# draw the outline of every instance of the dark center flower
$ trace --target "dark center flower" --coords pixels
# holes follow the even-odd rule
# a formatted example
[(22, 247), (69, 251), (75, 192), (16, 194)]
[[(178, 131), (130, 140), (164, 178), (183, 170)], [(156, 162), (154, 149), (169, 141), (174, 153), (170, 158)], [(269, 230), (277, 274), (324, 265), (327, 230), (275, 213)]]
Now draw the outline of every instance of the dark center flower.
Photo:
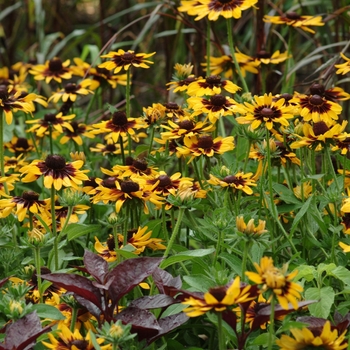
[(220, 84), (221, 82), (221, 77), (218, 75), (212, 75), (206, 78), (206, 83), (211, 84), (209, 85)]
[(226, 176), (223, 180), (225, 182), (230, 184), (233, 183), (237, 182), (237, 180), (236, 176), (232, 175), (230, 175)]
[(125, 160), (125, 165), (130, 166), (132, 166), (134, 161), (134, 160), (131, 156), (127, 156)]
[(131, 181), (122, 181), (120, 185), (121, 186), (121, 190), (125, 193), (130, 193), (139, 191), (139, 184), (135, 182)]
[(284, 93), (280, 95), (282, 99), (283, 98), (286, 100), (284, 101), (288, 101), (293, 98), (293, 95), (292, 95), (288, 93)]
[(162, 187), (164, 188), (170, 185), (171, 185), (172, 182), (169, 176), (167, 175), (160, 175), (158, 178), (159, 182), (158, 187)]
[(112, 123), (115, 125), (122, 126), (126, 124), (127, 124), (128, 120), (127, 119), (126, 113), (121, 111), (118, 111), (113, 113)]
[(49, 61), (49, 70), (53, 72), (58, 72), (62, 70), (63, 68), (62, 62), (60, 58), (55, 57)]
[(17, 148), (24, 149), (28, 149), (30, 147), (27, 139), (25, 138), (20, 138), (22, 137), (18, 138), (16, 143), (15, 146)]
[(195, 77), (188, 77), (182, 81), (184, 83), (181, 85), (188, 85), (193, 82), (197, 80), (196, 79)]
[(96, 177), (92, 177), (88, 180), (85, 180), (84, 182), (84, 186), (87, 186), (95, 188), (99, 185), (96, 182)]
[(226, 101), (226, 97), (222, 95), (216, 94), (218, 95), (215, 95), (211, 96), (210, 101), (212, 105), (216, 106), (220, 106), (224, 105)]
[(316, 95), (323, 96), (325, 92), (325, 88), (322, 84), (316, 83), (314, 83), (310, 88), (310, 92), (312, 95)]
[(137, 169), (141, 171), (143, 171), (147, 170), (148, 164), (144, 159), (137, 159), (135, 160), (134, 160), (132, 165)]
[(0, 99), (7, 99), (8, 97), (8, 89), (6, 85), (0, 85)]
[(213, 145), (213, 141), (212, 137), (208, 135), (209, 136), (203, 136), (199, 137), (198, 142), (198, 146), (199, 148), (208, 149), (212, 147)]
[(55, 122), (56, 120), (56, 114), (52, 113), (47, 113), (49, 114), (45, 114), (44, 117), (44, 121), (48, 122), (49, 123)]
[(315, 105), (319, 106), (323, 104), (324, 102), (323, 98), (320, 96), (316, 94), (312, 96), (309, 101), (312, 105)]
[(72, 93), (76, 92), (77, 88), (77, 85), (73, 83), (69, 83), (65, 85), (65, 92), (68, 93)]
[(266, 58), (266, 59), (271, 57), (271, 54), (268, 52), (264, 50), (259, 51), (256, 55), (257, 57), (258, 58)]
[(35, 201), (39, 199), (39, 194), (33, 191), (24, 191), (22, 194), (22, 198), (28, 201)]
[(285, 17), (288, 19), (292, 20), (296, 20), (300, 19), (301, 16), (295, 12), (287, 12), (286, 14), (285, 12)]
[(179, 127), (180, 129), (191, 130), (194, 128), (194, 123), (190, 120), (184, 120), (179, 123)]
[(326, 133), (329, 129), (327, 125), (324, 121), (322, 121), (314, 123), (313, 127), (313, 131), (316, 137), (317, 136), (318, 136)]
[(173, 102), (170, 102), (164, 105), (167, 109), (171, 110), (171, 109), (175, 110), (179, 109), (179, 108), (178, 104)]
[(62, 170), (64, 169), (66, 165), (66, 161), (65, 160), (62, 156), (58, 155), (49, 155), (46, 157), (45, 164), (46, 166), (51, 169), (56, 170)]
[(264, 117), (269, 117), (271, 118), (274, 114), (274, 113), (273, 109), (266, 107), (265, 107), (260, 110), (260, 114)]
[(215, 297), (218, 302), (221, 302), (224, 298), (226, 295), (226, 287), (222, 286), (223, 287), (219, 287), (211, 288), (209, 289), (209, 293)]
[(123, 60), (123, 61), (132, 62), (134, 60), (135, 56), (135, 54), (130, 52), (126, 52), (121, 56)]
[(116, 151), (117, 148), (116, 148), (115, 144), (107, 144), (105, 148), (105, 150), (109, 152), (113, 152)]

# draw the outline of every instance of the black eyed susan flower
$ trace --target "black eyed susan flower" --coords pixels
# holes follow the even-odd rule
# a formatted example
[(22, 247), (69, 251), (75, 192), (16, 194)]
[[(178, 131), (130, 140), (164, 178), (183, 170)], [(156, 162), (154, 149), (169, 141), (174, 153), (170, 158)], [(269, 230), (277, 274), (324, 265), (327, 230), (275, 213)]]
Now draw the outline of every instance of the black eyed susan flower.
[(298, 303), (297, 299), (300, 299), (300, 292), (304, 291), (301, 286), (291, 281), (297, 275), (298, 271), (295, 270), (293, 273), (287, 274), (288, 265), (284, 265), (282, 269), (280, 269), (274, 266), (273, 261), (271, 257), (263, 257), (260, 262), (260, 264), (254, 263), (257, 273), (249, 271), (245, 273), (250, 280), (261, 286), (261, 291), (264, 292), (269, 291), (272, 293), (270, 298), (276, 297), (282, 308), (287, 309), (290, 302), (294, 309), (298, 309)]
[[(106, 242), (101, 243), (99, 239), (95, 236), (95, 242), (94, 247), (99, 256), (100, 256), (105, 260), (108, 262), (112, 262), (116, 260), (117, 259), (117, 255), (115, 250), (116, 248), (115, 239), (113, 235), (109, 235), (108, 240), (107, 238)], [(119, 240), (118, 245), (119, 250), (122, 246), (122, 241), (120, 242)]]
[(294, 12), (288, 12), (280, 16), (273, 16), (265, 15), (263, 20), (268, 23), (279, 24), (284, 24), (295, 27), (295, 28), (299, 28), (307, 32), (314, 34), (316, 32), (312, 29), (308, 27), (313, 26), (322, 26), (325, 24), (322, 20), (322, 16), (310, 16), (300, 15)]
[(280, 339), (276, 340), (276, 344), (278, 345), (281, 350), (285, 350), (306, 349), (304, 350), (317, 348), (331, 350), (339, 350), (346, 349), (348, 346), (345, 336), (346, 330), (343, 333), (339, 334), (337, 329), (332, 329), (330, 321), (326, 321), (323, 326), (315, 327), (316, 326), (305, 327), (301, 329), (294, 328), (290, 329), (291, 334), (292, 332), (293, 337), (283, 334)]
[(176, 147), (179, 154), (183, 156), (192, 156), (188, 162), (189, 163), (196, 157), (203, 155), (210, 157), (212, 157), (216, 154), (222, 154), (226, 152), (230, 151), (234, 149), (234, 140), (233, 136), (224, 137), (218, 137), (214, 139), (209, 135), (203, 135), (199, 136), (184, 137), (184, 146)]
[(86, 79), (77, 84), (73, 83), (69, 83), (65, 85), (64, 89), (62, 89), (52, 94), (52, 95), (48, 100), (48, 102), (52, 101), (56, 104), (61, 98), (63, 102), (67, 102), (69, 99), (72, 103), (76, 101), (78, 95), (86, 95), (91, 94), (94, 92), (86, 88), (91, 85), (91, 81), (87, 79)]
[(188, 86), (187, 91), (186, 89), (188, 95), (193, 96), (216, 95), (221, 94), (221, 89), (222, 89), (233, 94), (240, 90), (240, 87), (235, 84), (229, 80), (222, 80), (219, 75), (212, 75), (204, 79), (198, 79), (190, 84)]
[(319, 151), (325, 146), (330, 144), (334, 144), (336, 138), (344, 131), (348, 121), (343, 121), (342, 124), (336, 123), (330, 126), (325, 121), (319, 121), (312, 124), (304, 123), (303, 128), (303, 136), (296, 135), (299, 139), (290, 145), (292, 149), (295, 149), (303, 147), (307, 147)]
[(289, 105), (290, 106), (284, 106), (284, 99), (282, 98), (274, 102), (271, 92), (269, 95), (265, 94), (262, 96), (254, 96), (252, 103), (244, 102), (244, 105), (241, 105), (244, 111), (244, 116), (235, 118), (239, 124), (250, 124), (253, 130), (258, 128), (262, 123), (269, 130), (273, 129), (274, 124), (279, 124), (283, 126), (289, 126), (288, 119), (292, 119), (294, 116), (294, 107)]
[(160, 125), (165, 120), (167, 107), (162, 104), (158, 103), (153, 103), (152, 106), (147, 107), (143, 107), (143, 113), (144, 119), (146, 123), (148, 126), (155, 125)]
[(291, 57), (292, 56), (287, 53), (289, 52), (280, 53), (279, 49), (272, 54), (264, 50), (260, 50), (256, 55), (257, 60), (258, 60), (262, 63), (267, 65), (268, 64), (277, 64), (281, 63), (285, 61)]
[[(228, 174), (220, 178), (210, 174), (210, 178), (207, 182), (214, 186), (219, 186), (222, 188), (231, 188), (234, 190), (240, 190), (249, 195), (253, 194), (253, 191), (251, 187), (258, 186), (253, 178), (254, 174), (252, 173), (247, 173), (239, 172), (235, 174)], [(228, 169), (225, 166), (223, 172), (229, 173)]]
[(26, 132), (35, 132), (38, 137), (43, 137), (48, 131), (50, 127), (51, 127), (59, 133), (62, 134), (63, 132), (63, 128), (69, 129), (73, 131), (71, 124), (67, 121), (74, 119), (75, 115), (74, 114), (63, 116), (61, 112), (57, 114), (53, 113), (49, 113), (45, 114), (43, 119), (29, 120), (26, 121), (27, 124), (35, 124), (29, 128)]
[(241, 112), (243, 111), (232, 98), (219, 94), (214, 94), (209, 99), (198, 97), (191, 97), (187, 100), (189, 109), (193, 109), (192, 117), (200, 115), (205, 113), (212, 124), (215, 124), (217, 120), (224, 116), (231, 115), (237, 112)]
[(220, 312), (225, 311), (229, 307), (235, 304), (242, 303), (246, 302), (253, 299), (249, 292), (251, 287), (250, 285), (242, 286), (240, 282), (240, 278), (238, 275), (231, 284), (225, 286), (219, 287), (210, 288), (208, 292), (204, 293), (204, 295), (196, 297), (192, 296), (187, 297), (181, 304), (188, 305), (187, 309), (182, 310), (190, 317), (197, 317), (202, 315), (209, 311), (213, 311)]
[(10, 142), (8, 142), (4, 144), (5, 148), (8, 148), (10, 152), (15, 153), (18, 157), (18, 155), (28, 153), (32, 151), (35, 147), (33, 141), (26, 138), (13, 136)]
[[(114, 154), (115, 155), (123, 153), (121, 151), (120, 143), (116, 143), (112, 140), (114, 139), (107, 139), (103, 145), (103, 143), (99, 143), (94, 146), (96, 147), (90, 147), (90, 151), (95, 152), (99, 152), (103, 154), (104, 156), (109, 154), (112, 155)], [(124, 149), (127, 147), (127, 140), (123, 145)]]
[(305, 182), (301, 184), (303, 185), (298, 185), (294, 187), (293, 188), (293, 192), (296, 197), (300, 199), (304, 198), (308, 198), (312, 195), (313, 191), (313, 188), (310, 182)]
[(83, 145), (83, 141), (81, 136), (82, 136), (90, 138), (94, 138), (95, 136), (93, 132), (89, 130), (85, 123), (79, 123), (75, 121), (71, 121), (68, 126), (70, 127), (64, 126), (64, 134), (60, 140), (60, 143), (63, 144), (67, 143), (68, 141), (72, 140), (77, 144), (80, 146)]
[(33, 214), (37, 214), (43, 211), (46, 211), (47, 204), (47, 200), (39, 200), (39, 194), (33, 191), (24, 191), (21, 196), (15, 196), (11, 198), (5, 199), (0, 199), (0, 217), (5, 218), (13, 212), (17, 216), (19, 221), (22, 222), (25, 218), (28, 211)]
[(260, 236), (265, 233), (268, 232), (265, 228), (266, 224), (266, 221), (259, 219), (259, 222), (257, 226), (255, 226), (254, 220), (253, 218), (248, 221), (248, 223), (245, 222), (243, 216), (237, 216), (236, 219), (236, 227), (238, 231), (250, 237), (256, 237)]
[(335, 145), (330, 149), (334, 152), (338, 151), (339, 150), (342, 155), (346, 155), (350, 153), (350, 134), (344, 132), (335, 137)]
[(12, 124), (13, 114), (14, 113), (20, 110), (26, 113), (32, 114), (35, 109), (33, 102), (39, 98), (39, 96), (33, 93), (27, 94), (19, 90), (14, 89), (5, 85), (0, 85), (0, 112), (5, 112), (5, 119), (7, 124)]
[(158, 171), (153, 167), (148, 166), (148, 162), (143, 158), (138, 158), (134, 159), (131, 157), (126, 157), (126, 165), (116, 165), (112, 168), (112, 172), (104, 172), (108, 175), (114, 176), (118, 174), (122, 178), (129, 178), (138, 177), (153, 178), (158, 175)]
[(189, 1), (181, 1), (181, 6), (177, 9), (181, 12), (187, 12), (189, 15), (196, 16), (195, 20), (199, 20), (207, 16), (209, 20), (216, 21), (221, 15), (225, 18), (232, 18), (239, 19), (242, 15), (242, 11), (246, 10), (254, 6), (259, 0), (203, 0), (193, 1)]
[(9, 197), (7, 191), (5, 191), (5, 183), (9, 192), (13, 191), (15, 187), (14, 185), (18, 180), (19, 182), (19, 174), (12, 174), (3, 176), (2, 177), (0, 173), (0, 197)]
[(16, 172), (18, 172), (21, 167), (28, 164), (28, 163), (24, 157), (23, 159), (23, 154), (20, 154), (20, 155), (16, 157), (12, 156), (13, 157), (5, 156), (4, 157), (4, 169), (5, 173)]
[(169, 102), (164, 105), (166, 109), (165, 112), (166, 116), (176, 122), (177, 121), (184, 117), (189, 115), (187, 110), (182, 108), (181, 106), (174, 102)]
[(145, 128), (145, 125), (141, 118), (127, 118), (126, 113), (122, 111), (113, 112), (112, 119), (95, 124), (92, 125), (92, 133), (96, 135), (96, 134), (107, 133), (105, 139), (111, 138), (115, 143), (119, 141), (119, 136), (123, 137), (129, 135), (135, 135), (135, 129)]
[[(76, 328), (72, 332), (64, 323), (60, 322), (57, 331), (54, 332), (58, 338), (56, 338), (52, 333), (48, 333), (50, 343), (42, 340), (42, 344), (48, 349), (63, 350), (76, 350), (80, 349), (89, 350), (94, 350), (95, 347), (91, 339), (90, 332), (87, 332), (87, 335), (84, 337), (80, 332), (78, 328)], [(112, 349), (110, 345), (100, 345), (104, 342), (104, 338), (97, 338), (96, 340), (102, 350)]]
[(173, 93), (179, 92), (186, 91), (188, 87), (189, 84), (193, 82), (197, 79), (192, 73), (193, 67), (194, 66), (189, 63), (190, 64), (182, 64), (176, 63), (174, 67), (175, 71), (175, 72), (172, 77), (172, 81), (171, 81), (165, 85), (170, 87), (167, 89), (169, 90), (173, 89)]
[(344, 75), (350, 72), (350, 59), (341, 52), (340, 54), (341, 56), (345, 61), (345, 62), (340, 64), (336, 64), (335, 67), (338, 68), (336, 72), (336, 74), (340, 74)]
[(329, 100), (319, 95), (307, 95), (299, 94), (289, 101), (294, 102), (300, 106), (300, 116), (302, 116), (304, 121), (311, 121), (317, 122), (320, 118), (326, 122), (330, 123), (335, 120), (338, 120), (340, 114), (343, 108), (338, 104)]
[(110, 58), (110, 60), (103, 63), (98, 66), (100, 68), (105, 68), (108, 70), (113, 70), (114, 74), (119, 73), (122, 69), (127, 70), (132, 66), (135, 67), (145, 68), (149, 68), (148, 64), (153, 64), (153, 62), (146, 59), (156, 54), (154, 52), (149, 54), (143, 53), (139, 53), (135, 54), (132, 50), (125, 51), (120, 48), (117, 52), (113, 51), (105, 55), (100, 56), (103, 58)]
[(328, 89), (325, 89), (324, 85), (317, 83), (313, 83), (310, 88), (310, 94), (313, 95), (318, 95), (325, 98), (327, 100), (334, 102), (346, 100), (350, 99), (350, 94), (344, 91), (342, 88), (338, 87), (332, 87)]
[(45, 161), (36, 160), (20, 169), (21, 174), (26, 176), (22, 177), (22, 182), (26, 183), (36, 181), (40, 176), (44, 176), (44, 186), (49, 189), (53, 186), (56, 190), (60, 190), (62, 186), (67, 187), (72, 187), (78, 189), (78, 186), (82, 184), (84, 180), (88, 180), (88, 176), (84, 174), (89, 170), (79, 170), (83, 165), (83, 161), (79, 160), (71, 163), (66, 163), (66, 161), (61, 155), (50, 155), (46, 157)]
[(72, 72), (69, 67), (70, 63), (70, 59), (63, 62), (59, 57), (55, 57), (50, 60), (45, 62), (45, 64), (34, 65), (28, 72), (33, 75), (35, 80), (45, 80), (46, 83), (50, 83), (53, 78), (57, 83), (61, 83), (63, 79), (72, 79)]

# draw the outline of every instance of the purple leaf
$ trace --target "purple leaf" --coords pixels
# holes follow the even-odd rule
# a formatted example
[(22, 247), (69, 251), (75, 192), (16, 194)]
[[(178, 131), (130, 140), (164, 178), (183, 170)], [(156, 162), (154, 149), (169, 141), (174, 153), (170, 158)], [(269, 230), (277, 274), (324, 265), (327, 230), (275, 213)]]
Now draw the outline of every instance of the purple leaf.
[(84, 264), (86, 269), (89, 273), (91, 275), (99, 282), (104, 285), (105, 279), (106, 274), (107, 276), (108, 270), (108, 263), (102, 257), (87, 250), (85, 250), (84, 257)]
[(102, 310), (90, 301), (74, 293), (73, 292), (74, 297), (80, 305), (84, 307), (98, 320), (100, 319), (101, 311)]
[(236, 332), (237, 328), (237, 318), (236, 313), (231, 310), (227, 309), (222, 312), (222, 317), (225, 322)]
[(149, 344), (153, 342), (160, 337), (168, 333), (185, 323), (189, 318), (184, 312), (177, 314), (165, 317), (158, 320), (159, 326), (161, 327), (161, 331), (155, 337), (148, 339), (147, 343)]
[(153, 272), (152, 276), (157, 287), (160, 293), (172, 296), (174, 296), (178, 291), (181, 288), (182, 284), (180, 276), (174, 277), (166, 271), (159, 268), (158, 268)]
[(162, 258), (141, 257), (143, 258), (135, 258), (126, 260), (122, 262), (109, 272), (107, 279), (113, 279), (113, 283), (111, 285), (109, 289), (109, 294), (111, 298), (114, 305), (117, 304), (118, 300), (126, 294), (137, 285), (154, 272), (154, 271), (162, 260)]
[(40, 320), (35, 311), (31, 313), (24, 316), (24, 317), (9, 325), (6, 331), (5, 345), (5, 349), (8, 350), (16, 349), (17, 350), (23, 350), (31, 348), (34, 344), (37, 337), (51, 329), (51, 327), (49, 326), (42, 328)]
[(116, 316), (116, 320), (121, 320), (125, 324), (132, 324), (132, 331), (138, 334), (139, 341), (144, 339), (148, 339), (156, 336), (161, 330), (161, 329), (154, 315), (150, 311), (141, 309), (134, 307), (128, 307)]
[(9, 279), (9, 277), (7, 277), (1, 280), (0, 281), (0, 289)]
[(167, 295), (161, 294), (157, 294), (159, 295), (150, 296), (146, 296), (135, 300), (131, 302), (130, 306), (132, 307), (136, 307), (142, 309), (151, 309), (167, 307), (173, 304), (178, 303), (175, 299)]
[(92, 281), (91, 281), (85, 277), (78, 275), (74, 274), (58, 273), (53, 274), (48, 274), (42, 275), (42, 278), (54, 283), (59, 286), (80, 296), (88, 300), (100, 308), (101, 306), (100, 290), (93, 285)]

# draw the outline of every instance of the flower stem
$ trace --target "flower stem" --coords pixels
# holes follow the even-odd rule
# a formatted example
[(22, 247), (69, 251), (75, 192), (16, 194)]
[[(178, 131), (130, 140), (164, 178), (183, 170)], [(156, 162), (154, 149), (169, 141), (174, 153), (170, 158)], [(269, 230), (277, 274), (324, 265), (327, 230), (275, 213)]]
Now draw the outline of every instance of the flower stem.
[(37, 246), (34, 249), (34, 261), (36, 270), (37, 280), (38, 291), (39, 295), (40, 303), (43, 303), (42, 288), (41, 269), (40, 249), (40, 248), (41, 247)]
[(244, 78), (240, 67), (236, 57), (235, 52), (233, 41), (232, 28), (232, 18), (228, 18), (226, 22), (227, 26), (228, 40), (230, 51), (235, 67), (236, 70), (242, 83), (244, 92), (249, 92), (249, 89), (246, 82)]
[[(1, 177), (5, 177), (5, 172), (4, 167), (5, 169), (4, 162), (4, 148), (3, 143), (4, 143), (3, 139), (4, 133), (4, 116), (5, 112), (3, 111), (4, 112), (0, 113), (0, 169), (1, 173), (0, 175)], [(6, 194), (10, 193), (8, 191), (7, 183), (5, 182), (3, 182), (5, 192)]]
[(210, 40), (211, 32), (211, 27), (209, 19), (207, 22), (206, 45), (206, 56), (207, 54), (206, 61), (206, 65), (207, 63), (206, 70), (206, 75), (209, 76), (210, 76), (210, 63), (211, 45), (211, 38)]
[(186, 208), (179, 208), (179, 211), (177, 221), (173, 232), (171, 236), (166, 249), (164, 253), (163, 258), (164, 258), (168, 257), (169, 253), (171, 250), (177, 236), (180, 230), (182, 221), (183, 220), (183, 216)]
[(52, 235), (54, 238), (54, 262), (55, 270), (58, 270), (58, 245), (59, 241), (57, 233), (56, 219), (55, 206), (55, 189), (53, 185), (52, 184), (51, 191), (51, 210), (52, 230)]
[(270, 321), (269, 330), (269, 337), (268, 350), (272, 350), (272, 348), (274, 341), (274, 336), (275, 338), (274, 332), (274, 328), (275, 310), (275, 297), (271, 298), (271, 305)]
[(222, 322), (222, 314), (220, 311), (218, 314), (217, 312), (218, 320), (218, 349), (221, 350), (225, 350), (225, 339), (223, 331)]
[[(126, 117), (129, 118), (130, 118), (130, 83), (131, 85), (130, 78), (130, 69), (128, 69), (127, 72), (126, 91), (125, 100), (126, 98)], [(131, 138), (129, 134), (128, 135), (128, 154), (130, 157), (131, 153)], [(125, 162), (124, 163), (125, 165)]]
[(70, 327), (70, 331), (73, 333), (75, 329), (76, 321), (78, 312), (78, 308), (75, 306), (73, 306), (72, 309), (71, 322)]

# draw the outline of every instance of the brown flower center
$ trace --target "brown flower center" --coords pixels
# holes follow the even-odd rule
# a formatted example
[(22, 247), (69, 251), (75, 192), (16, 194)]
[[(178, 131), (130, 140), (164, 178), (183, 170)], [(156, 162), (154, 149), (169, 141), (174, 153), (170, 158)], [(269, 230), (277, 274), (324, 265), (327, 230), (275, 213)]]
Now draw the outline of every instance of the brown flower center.
[(212, 75), (206, 78), (206, 83), (213, 85), (216, 84), (220, 84), (221, 82), (221, 77), (218, 75)]
[(118, 112), (113, 113), (112, 123), (115, 125), (122, 126), (126, 124), (127, 124), (128, 120), (127, 119), (126, 113), (121, 111), (116, 111)]
[(171, 185), (172, 182), (169, 176), (167, 175), (160, 175), (158, 178), (159, 182), (158, 187), (163, 187), (163, 188), (168, 186)]
[(25, 138), (18, 138), (16, 143), (15, 146), (16, 148), (27, 149), (30, 147), (27, 139)]
[(322, 84), (314, 83), (310, 88), (310, 93), (313, 95), (318, 95), (323, 96), (325, 92), (325, 88)]
[(62, 70), (63, 68), (62, 62), (61, 59), (56, 57), (56, 58), (51, 59), (49, 62), (49, 70), (53, 72), (58, 72)]
[(148, 164), (145, 160), (141, 159), (138, 159), (134, 160), (132, 165), (137, 169), (141, 171), (143, 171), (147, 170)]
[(293, 95), (292, 95), (288, 93), (284, 93), (280, 95), (280, 97), (285, 99), (285, 101), (288, 101), (293, 98)]
[(116, 183), (116, 178), (114, 177), (108, 177), (108, 178), (103, 180), (101, 184), (104, 187), (112, 189), (116, 188), (115, 181)]
[(285, 17), (291, 20), (296, 20), (300, 19), (301, 16), (295, 12), (287, 12), (286, 14), (285, 12)]
[(125, 61), (132, 62), (134, 60), (135, 56), (135, 54), (130, 52), (126, 52), (122, 55), (122, 59)]
[(226, 295), (226, 287), (218, 287), (214, 288), (211, 288), (209, 289), (209, 293), (215, 297), (218, 302), (221, 302), (224, 298)]
[(86, 350), (88, 347), (89, 343), (85, 340), (74, 340), (69, 343), (71, 345), (69, 346), (74, 346), (79, 349), (84, 350)]
[(171, 109), (175, 110), (179, 109), (179, 108), (178, 104), (177, 104), (173, 102), (170, 102), (164, 105), (166, 108), (167, 109), (171, 110)]
[(212, 137), (208, 135), (209, 136), (201, 136), (198, 140), (198, 146), (199, 148), (208, 149), (212, 147), (213, 145), (213, 141)]
[(120, 185), (121, 186), (121, 190), (125, 193), (130, 193), (139, 191), (139, 184), (135, 182), (131, 181), (122, 181)]
[(0, 99), (7, 99), (8, 97), (8, 89), (6, 85), (0, 85)]
[(45, 161), (45, 165), (49, 168), (55, 170), (60, 170), (64, 169), (66, 165), (66, 161), (65, 160), (62, 156), (58, 155), (48, 155)]
[(69, 83), (65, 85), (65, 92), (69, 93), (73, 93), (76, 92), (77, 88), (76, 84), (72, 83)]
[(180, 129), (191, 130), (194, 128), (194, 123), (190, 120), (184, 120), (179, 123), (179, 127)]
[(237, 180), (236, 176), (233, 175), (229, 175), (227, 176), (222, 180), (225, 182), (231, 184), (231, 183), (235, 183)]
[(320, 96), (316, 94), (314, 95), (309, 99), (311, 100), (309, 100), (312, 105), (316, 105), (318, 106), (323, 104), (324, 102), (323, 98)]
[(256, 58), (266, 58), (266, 59), (271, 57), (271, 54), (268, 52), (264, 50), (260, 50), (262, 51), (258, 52), (256, 56), (258, 57)]
[(44, 118), (44, 122), (45, 121), (49, 123), (53, 123), (52, 122), (56, 121), (56, 114), (52, 113), (47, 113), (49, 114), (45, 114)]
[(107, 144), (107, 147), (106, 145), (105, 150), (109, 152), (113, 152), (116, 151), (117, 148), (116, 148), (115, 144)]
[(220, 106), (224, 105), (226, 101), (226, 97), (222, 95), (216, 94), (218, 95), (215, 95), (211, 96), (210, 101), (212, 105), (216, 106)]
[(112, 235), (107, 239), (106, 243), (109, 251), (114, 251), (116, 246), (115, 244), (115, 240), (113, 236)]
[(28, 201), (35, 201), (39, 199), (39, 194), (33, 191), (24, 191), (22, 194), (22, 198)]
[(271, 117), (274, 115), (274, 111), (271, 108), (265, 107), (261, 109), (260, 114), (264, 117)]
[(313, 127), (313, 131), (315, 135), (316, 136), (321, 135), (326, 133), (329, 129), (327, 125), (324, 121), (322, 121), (314, 123)]

